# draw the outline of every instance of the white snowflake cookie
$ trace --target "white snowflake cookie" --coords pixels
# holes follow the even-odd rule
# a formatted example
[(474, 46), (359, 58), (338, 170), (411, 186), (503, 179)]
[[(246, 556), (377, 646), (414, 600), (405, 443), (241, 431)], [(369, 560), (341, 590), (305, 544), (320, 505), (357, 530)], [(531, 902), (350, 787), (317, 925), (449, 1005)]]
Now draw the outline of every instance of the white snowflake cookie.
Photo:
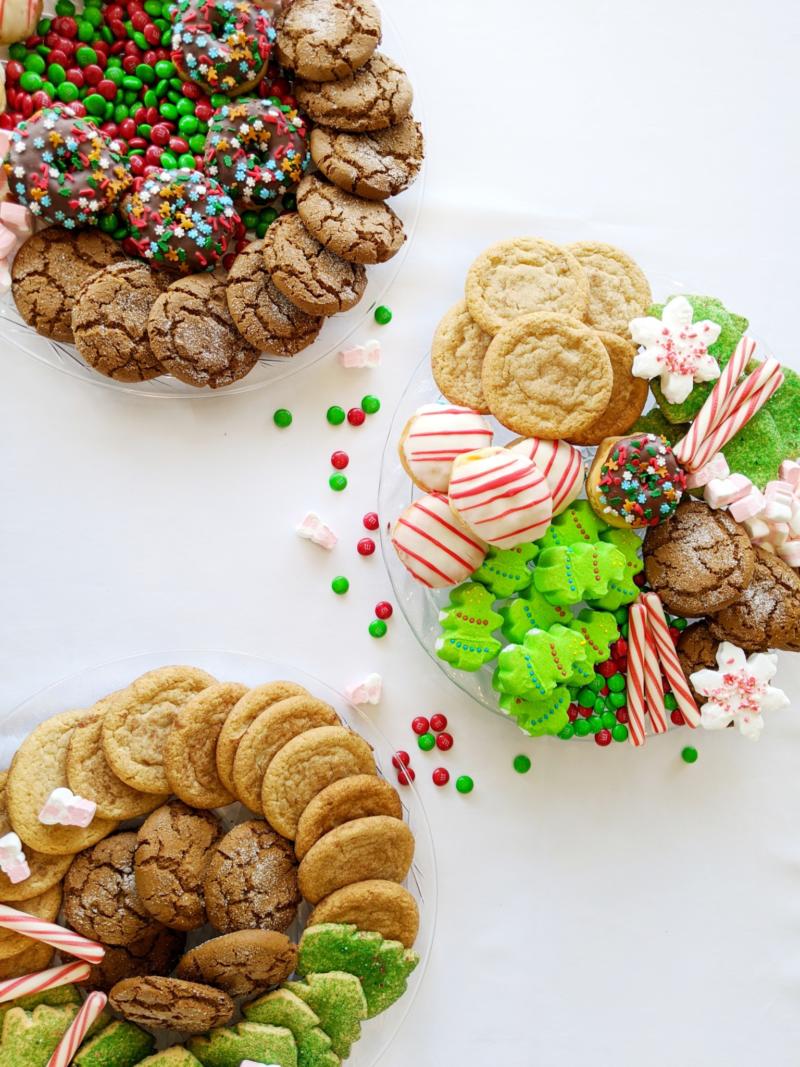
[(701, 725), (706, 729), (721, 729), (733, 724), (750, 740), (758, 740), (764, 725), (762, 713), (776, 710), (788, 706), (789, 700), (783, 691), (769, 685), (777, 670), (778, 658), (775, 653), (757, 653), (747, 657), (742, 649), (730, 642), (721, 642), (716, 654), (718, 670), (704, 669), (692, 674), (690, 680), (697, 694), (708, 699), (701, 707)]
[(634, 376), (649, 380), (660, 376), (662, 390), (667, 401), (676, 404), (682, 403), (691, 394), (695, 383), (712, 381), (719, 377), (720, 369), (716, 360), (708, 352), (708, 348), (715, 343), (721, 333), (721, 326), (706, 319), (693, 323), (693, 309), (686, 297), (679, 296), (670, 300), (665, 306), (660, 319), (650, 316), (633, 319), (629, 327), (632, 340), (642, 347), (634, 360), (632, 371)]

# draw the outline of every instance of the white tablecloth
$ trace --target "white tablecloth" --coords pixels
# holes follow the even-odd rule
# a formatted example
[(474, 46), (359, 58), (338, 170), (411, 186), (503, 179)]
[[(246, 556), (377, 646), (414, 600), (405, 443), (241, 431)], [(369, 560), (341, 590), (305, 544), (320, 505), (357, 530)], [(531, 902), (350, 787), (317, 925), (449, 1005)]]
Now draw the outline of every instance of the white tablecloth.
[[(379, 371), (345, 372), (332, 360), (268, 391), (213, 401), (147, 401), (82, 384), (3, 344), (0, 401), (2, 535), (0, 706), (8, 710), (40, 686), (88, 665), (141, 651), (180, 647), (239, 649), (298, 664), (340, 688), (375, 669), (385, 677), (386, 697), (374, 716), (396, 745), (412, 750), (438, 849), (440, 902), (437, 939), (422, 992), (385, 1063), (386, 1067), (500, 1063), (513, 1067), (671, 1067), (676, 1063), (706, 1067), (788, 1067), (798, 1062), (800, 971), (800, 845), (795, 822), (800, 804), (800, 671), (797, 658), (782, 656), (779, 681), (793, 695), (793, 708), (770, 716), (762, 742), (753, 746), (734, 732), (697, 738), (700, 761), (689, 768), (679, 759), (686, 732), (678, 731), (636, 753), (622, 744), (600, 753), (593, 744), (535, 743), (458, 694), (423, 654), (398, 611), (383, 642), (367, 636), (373, 605), (391, 594), (379, 555), (364, 561), (354, 553), (362, 514), (374, 506), (382, 442), (394, 405), (444, 310), (457, 298), (468, 262), (489, 241), (524, 232), (566, 240), (593, 237), (621, 243), (655, 276), (682, 279), (748, 315), (779, 357), (797, 366), (798, 219), (797, 60), (800, 14), (791, 3), (572, 1), (383, 0), (404, 37), (425, 119), (429, 147), (426, 200), (416, 241), (389, 298), (395, 321), (379, 333), (386, 355)], [(440, 759), (415, 752), (409, 720), (436, 709), (450, 716), (456, 747)], [(352, 404), (368, 391), (381, 396), (383, 411), (359, 430), (328, 428), (323, 413), (331, 403)], [(293, 524), (313, 507), (342, 535), (333, 557), (295, 537)], [(432, 786), (429, 773), (439, 762), (476, 779), (469, 798)], [(340, 446), (351, 454), (349, 489), (338, 497), (327, 488), (329, 453)], [(279, 405), (294, 410), (294, 426), (281, 433), (270, 422)], [(328, 584), (336, 572), (351, 577), (351, 593), (336, 599)], [(519, 777), (510, 767), (518, 751), (533, 756), (532, 773)]]

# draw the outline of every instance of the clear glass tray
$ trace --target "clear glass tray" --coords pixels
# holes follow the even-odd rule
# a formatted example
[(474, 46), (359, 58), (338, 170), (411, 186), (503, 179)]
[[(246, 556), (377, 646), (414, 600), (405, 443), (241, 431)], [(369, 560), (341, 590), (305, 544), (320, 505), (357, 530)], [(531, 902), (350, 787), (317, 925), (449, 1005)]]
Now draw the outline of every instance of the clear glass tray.
[[(124, 687), (144, 672), (167, 664), (184, 663), (204, 669), (221, 680), (236, 680), (252, 687), (275, 679), (293, 680), (332, 705), (344, 723), (360, 734), (372, 746), (380, 773), (394, 784), (396, 778), (391, 765), (393, 748), (367, 715), (322, 681), (290, 665), (280, 664), (243, 653), (222, 651), (170, 650), (159, 653), (146, 653), (87, 669), (53, 684), (26, 700), (0, 721), (0, 760), (7, 765), (14, 751), (35, 726), (53, 714), (75, 707), (88, 707), (104, 695)], [(361, 1040), (354, 1046), (348, 1063), (355, 1067), (373, 1067), (392, 1044), (420, 989), (429, 959), (436, 921), (437, 897), (437, 871), (432, 835), (419, 793), (412, 785), (400, 788), (406, 822), (414, 835), (416, 844), (414, 861), (405, 884), (418, 903), (420, 914), (420, 930), (414, 947), (420, 956), (420, 963), (409, 979), (406, 993), (390, 1010), (363, 1024)], [(310, 908), (303, 903), (297, 920), (286, 934), (298, 941)], [(223, 810), (223, 822), (232, 825), (244, 818), (245, 809), (239, 804)], [(195, 936), (190, 943), (204, 938)]]
[[(0, 333), (14, 347), (57, 370), (94, 385), (151, 398), (178, 398), (201, 399), (245, 393), (266, 387), (293, 375), (341, 349), (383, 301), (403, 265), (415, 235), (424, 195), (425, 165), (415, 183), (405, 192), (391, 199), (390, 204), (403, 221), (408, 238), (400, 252), (388, 263), (367, 267), (368, 284), (362, 300), (351, 311), (328, 318), (316, 342), (294, 357), (284, 358), (263, 354), (256, 365), (245, 378), (221, 389), (194, 388), (168, 375), (140, 383), (119, 382), (98, 373), (85, 364), (74, 345), (48, 340), (24, 322), (18, 313), (10, 292), (0, 296)], [(380, 47), (408, 70), (407, 53), (397, 28), (386, 10), (382, 9), (383, 41)], [(422, 102), (416, 93), (412, 112), (425, 127)]]

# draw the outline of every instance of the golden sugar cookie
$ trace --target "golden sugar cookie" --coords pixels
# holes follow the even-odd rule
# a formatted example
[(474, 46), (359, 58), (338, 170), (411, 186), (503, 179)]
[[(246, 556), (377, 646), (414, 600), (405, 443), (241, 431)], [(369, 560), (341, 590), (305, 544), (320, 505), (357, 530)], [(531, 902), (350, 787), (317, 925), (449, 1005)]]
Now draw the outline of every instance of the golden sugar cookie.
[[(55, 922), (60, 911), (62, 896), (62, 888), (60, 884), (56, 884), (42, 894), (25, 901), (21, 909), (26, 913), (48, 922)], [(0, 929), (0, 960), (6, 960), (31, 948), (34, 942), (29, 938), (10, 930)]]
[(22, 952), (7, 959), (0, 960), (0, 981), (23, 976), (43, 970), (50, 966), (54, 955), (53, 948), (43, 943), (33, 943)]
[(431, 359), (432, 373), (437, 386), (449, 402), (467, 407), (484, 414), (489, 412), (482, 386), (481, 374), (483, 362), (492, 338), (470, 316), (466, 302), (462, 300), (448, 311), (438, 325), (432, 342)]
[(641, 269), (629, 255), (614, 246), (599, 242), (583, 241), (564, 246), (577, 260), (587, 277), (589, 289), (589, 303), (585, 321), (599, 330), (627, 336), (631, 319), (645, 315), (652, 302), (652, 295), (649, 283)]
[(345, 924), (355, 925), (359, 930), (378, 932), (385, 940), (398, 941), (408, 948), (413, 946), (419, 927), (419, 910), (416, 902), (409, 892), (396, 882), (378, 879), (372, 879), (351, 884), (335, 891), (320, 901), (309, 916), (307, 925), (312, 926), (324, 923)]
[(579, 445), (597, 445), (607, 437), (624, 435), (631, 428), (642, 413), (649, 394), (649, 384), (646, 380), (632, 376), (632, 367), (638, 348), (633, 342), (619, 335), (598, 331), (598, 335), (605, 348), (611, 363), (613, 378), (611, 398), (604, 412), (585, 429), (571, 435), (569, 439), (571, 443)]
[(115, 774), (134, 789), (153, 794), (169, 794), (170, 788), (163, 764), (164, 747), (178, 712), (195, 694), (217, 682), (212, 676), (196, 668), (184, 666), (168, 666), (148, 672), (136, 680), (126, 689), (109, 697), (109, 706), (103, 721), (103, 745), (106, 757)]
[(521, 316), (536, 312), (552, 312), (583, 320), (587, 311), (589, 295), (588, 281), (580, 265), (573, 255), (559, 246), (537, 238), (517, 238), (495, 244), (482, 253), (471, 266), (467, 276), (465, 294), (470, 315), (483, 330), (492, 335)]
[(613, 378), (611, 362), (604, 346), (595, 331), (575, 319), (561, 315), (540, 313), (524, 316), (499, 332), (490, 346), (483, 365), (482, 379), (485, 396), (494, 416), (509, 429), (522, 436), (569, 440), (571, 435), (585, 429), (604, 412), (611, 397)]
[(414, 837), (406, 824), (400, 820), (385, 816), (373, 816), (345, 823), (331, 831), (318, 841), (305, 856), (298, 869), (298, 883), (303, 897), (314, 905), (335, 891), (353, 883), (376, 879), (401, 883), (410, 868), (414, 852)]
[(299, 861), (322, 836), (343, 823), (368, 816), (382, 815), (402, 819), (402, 804), (397, 790), (387, 781), (374, 775), (367, 774), (350, 776), (332, 783), (313, 798), (300, 816), (295, 843), (295, 852)]
[(334, 709), (324, 702), (309, 695), (301, 695), (279, 701), (263, 711), (249, 727), (240, 742), (236, 752), (233, 769), (233, 778), (236, 797), (252, 811), (258, 814), (263, 814), (261, 794), (264, 775), (271, 761), (279, 750), (292, 738), (310, 729), (339, 723), (339, 719)]
[[(25, 902), (46, 892), (62, 880), (72, 861), (72, 855), (50, 856), (40, 853), (25, 845), (24, 850), (30, 871), (30, 876), (22, 882), (12, 883), (5, 873), (0, 873), (0, 902), (18, 905), (25, 911)], [(0, 838), (11, 832), (12, 828), (7, 812), (5, 791), (7, 776), (7, 772), (0, 772)]]
[(265, 816), (277, 832), (290, 839), (295, 837), (299, 818), (310, 801), (323, 789), (336, 780), (356, 774), (377, 774), (371, 747), (360, 736), (341, 726), (323, 726), (304, 732), (284, 745), (273, 758), (264, 776), (262, 792), (262, 803)]

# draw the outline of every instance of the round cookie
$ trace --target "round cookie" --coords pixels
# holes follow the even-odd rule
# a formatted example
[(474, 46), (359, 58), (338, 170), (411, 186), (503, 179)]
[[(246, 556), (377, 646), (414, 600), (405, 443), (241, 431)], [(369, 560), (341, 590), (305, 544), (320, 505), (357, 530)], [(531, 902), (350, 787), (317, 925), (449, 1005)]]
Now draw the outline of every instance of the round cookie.
[(681, 632), (676, 647), (676, 651), (684, 674), (696, 699), (698, 697), (691, 685), (691, 674), (703, 669), (717, 669), (716, 653), (720, 643), (711, 633), (708, 621), (699, 621), (689, 626)]
[(105, 946), (105, 955), (100, 964), (92, 966), (89, 976), (81, 985), (85, 990), (96, 990), (108, 993), (116, 983), (124, 979), (149, 975), (167, 975), (172, 972), (185, 947), (185, 936), (180, 932), (168, 929), (156, 923), (140, 938), (126, 946)]
[(236, 825), (217, 845), (211, 856), (205, 880), (205, 900), (209, 921), (222, 933), (253, 929), (285, 931), (294, 920), (300, 900), (297, 882), (297, 867), (291, 844), (263, 821), (253, 820)]
[(382, 815), (402, 820), (402, 804), (397, 791), (385, 780), (373, 775), (353, 775), (336, 781), (318, 793), (308, 804), (299, 818), (295, 843), (295, 854), (300, 861), (320, 838), (343, 823), (370, 816)]
[(492, 338), (477, 325), (470, 315), (465, 301), (461, 301), (448, 311), (438, 325), (432, 342), (431, 359), (431, 370), (437, 386), (445, 397), (452, 403), (467, 407), (484, 414), (490, 413), (483, 391), (482, 380), (482, 370), (484, 359)]
[(34, 327), (39, 334), (57, 341), (72, 342), (71, 314), (78, 292), (85, 281), (98, 270), (125, 258), (120, 246), (108, 236), (96, 229), (71, 231), (54, 226), (33, 235), (21, 246), (14, 259), (11, 270), (12, 294), (16, 307), (25, 322)]
[(300, 815), (316, 794), (336, 780), (355, 774), (377, 774), (371, 747), (358, 734), (339, 726), (323, 726), (304, 732), (284, 745), (273, 758), (265, 774), (262, 789), (262, 805), (267, 820), (283, 836), (294, 840)]
[(712, 635), (720, 640), (730, 641), (748, 651), (760, 652), (775, 649), (798, 652), (800, 648), (800, 575), (781, 559), (757, 546), (753, 575), (740, 597), (717, 613), (708, 623)]
[(654, 527), (674, 514), (686, 490), (687, 478), (665, 438), (646, 433), (625, 437), (614, 437), (604, 440), (597, 450), (586, 480), (587, 496), (595, 512), (611, 525), (621, 529)]
[[(60, 884), (57, 884), (40, 895), (26, 900), (22, 906), (22, 910), (27, 914), (48, 922), (55, 922), (61, 909), (62, 891)], [(30, 938), (7, 929), (0, 929), (0, 960), (7, 960), (28, 950), (34, 943)]]
[(301, 686), (289, 681), (274, 681), (250, 689), (237, 703), (227, 717), (217, 740), (216, 753), (217, 770), (224, 786), (229, 793), (234, 794), (233, 769), (236, 751), (242, 738), (253, 721), (267, 708), (278, 701), (294, 696), (307, 695), (306, 690)]
[(106, 757), (115, 774), (129, 785), (144, 792), (162, 795), (169, 793), (169, 785), (163, 766), (163, 749), (178, 712), (195, 694), (217, 682), (212, 676), (196, 668), (180, 666), (168, 666), (151, 671), (138, 678), (126, 689), (109, 697), (109, 705), (103, 723), (102, 743)]
[(39, 822), (38, 815), (53, 790), (66, 785), (66, 760), (71, 732), (87, 713), (79, 709), (58, 714), (38, 726), (23, 740), (12, 761), (6, 784), (6, 809), (12, 828), (20, 837), (24, 845), (48, 856), (62, 856), (79, 852), (112, 833), (116, 826), (116, 822), (96, 816), (87, 828), (56, 825), (45, 825)]
[(318, 336), (324, 320), (320, 317), (310, 316), (290, 301), (272, 282), (263, 257), (264, 241), (255, 241), (248, 245), (236, 258), (228, 275), (226, 297), (229, 312), (240, 334), (256, 349), (278, 356), (290, 357), (310, 346)]
[(405, 888), (392, 881), (373, 879), (351, 884), (335, 891), (320, 901), (310, 914), (307, 925), (311, 926), (326, 923), (355, 925), (359, 930), (376, 932), (386, 940), (397, 941), (409, 949), (413, 946), (419, 927), (419, 911), (415, 900)]
[(298, 103), (316, 124), (347, 132), (371, 132), (397, 125), (409, 114), (413, 100), (413, 89), (404, 70), (386, 55), (377, 52), (350, 77), (332, 82), (322, 82), (310, 80), (298, 80), (295, 87)]
[(148, 341), (147, 332), (148, 317), (154, 304), (168, 284), (168, 279), (151, 271), (146, 265), (132, 261), (114, 263), (91, 275), (78, 292), (72, 311), (71, 323), (75, 344), (81, 356), (92, 369), (115, 380), (126, 382), (145, 381), (163, 374), (164, 370)]
[(399, 123), (384, 130), (358, 134), (339, 132), (318, 125), (312, 132), (310, 143), (312, 158), (320, 171), (334, 184), (345, 191), (372, 200), (384, 200), (405, 190), (415, 181), (421, 169), (424, 157), (424, 139), (421, 125), (409, 115)]
[(644, 570), (648, 584), (661, 598), (668, 612), (688, 617), (700, 617), (717, 612), (738, 600), (753, 578), (756, 556), (745, 530), (734, 521), (726, 511), (712, 509), (702, 502), (685, 498), (671, 517), (659, 525), (649, 529), (643, 543)]
[(146, 909), (136, 887), (134, 875), (134, 855), (136, 848), (137, 836), (134, 831), (116, 833), (76, 856), (64, 882), (64, 917), (69, 926), (85, 937), (110, 945), (125, 946), (136, 942), (160, 926)]
[(172, 1030), (193, 1034), (227, 1024), (234, 1014), (235, 1005), (226, 993), (208, 986), (166, 977), (149, 976), (124, 979), (113, 987), (109, 995), (109, 1005), (124, 1018), (148, 1030)]
[(115, 775), (106, 758), (102, 743), (103, 722), (108, 706), (108, 699), (103, 699), (86, 712), (85, 716), (73, 729), (67, 750), (66, 775), (69, 788), (76, 794), (96, 803), (98, 816), (121, 821), (139, 817), (152, 811), (166, 800), (165, 796), (144, 793), (130, 787)]
[(434, 403), (419, 407), (403, 428), (398, 446), (398, 453), (403, 467), (416, 486), (428, 492), (447, 493), (454, 461), (460, 456), (491, 445), (494, 433), (487, 420), (473, 409), (444, 404)]
[(264, 264), (275, 288), (300, 310), (311, 316), (329, 316), (351, 309), (361, 300), (367, 285), (367, 275), (363, 265), (350, 263), (326, 249), (307, 231), (297, 213), (281, 216), (270, 227), (263, 243)]
[(250, 997), (287, 980), (294, 970), (297, 962), (297, 946), (282, 933), (256, 929), (239, 931), (206, 941), (185, 954), (177, 966), (176, 975), (180, 979), (203, 982), (223, 990), (233, 997)]
[[(22, 910), (25, 910), (25, 902), (41, 895), (61, 882), (72, 861), (72, 855), (56, 856), (44, 855), (24, 845), (24, 850), (30, 871), (30, 876), (22, 882), (12, 883), (4, 872), (0, 872), (0, 902), (15, 904), (21, 902)], [(0, 838), (11, 832), (12, 828), (7, 812), (5, 791), (8, 772), (0, 772)]]
[(46, 944), (34, 942), (31, 947), (16, 955), (0, 961), (0, 980), (5, 980), (23, 976), (43, 970), (50, 966), (54, 955), (54, 950)]
[(279, 20), (277, 27), (277, 52), (281, 65), (294, 71), (298, 77), (321, 82), (340, 80), (350, 76), (370, 59), (381, 40), (381, 19), (379, 10), (371, 0), (294, 0)]
[(482, 368), (482, 381), (484, 394), (494, 416), (516, 434), (554, 439), (566, 439), (590, 425), (604, 412), (611, 397), (613, 378), (611, 363), (605, 348), (595, 332), (576, 320), (562, 315), (539, 313), (521, 317), (498, 332), (488, 349)]
[(577, 260), (563, 248), (538, 238), (518, 238), (497, 243), (486, 250), (474, 261), (468, 272), (465, 289), (466, 300), (471, 317), (486, 332), (493, 335), (522, 316), (534, 313), (553, 313), (580, 320), (585, 318), (589, 296), (587, 279)]
[(597, 332), (609, 357), (613, 377), (611, 398), (604, 412), (588, 427), (571, 435), (569, 439), (575, 445), (596, 445), (608, 437), (625, 435), (642, 413), (649, 394), (649, 385), (647, 381), (633, 376), (631, 370), (638, 347), (626, 338), (613, 334)]
[(271, 14), (250, 0), (180, 0), (175, 8), (168, 13), (173, 25), (171, 40), (171, 59), (181, 77), (199, 86), (207, 93), (233, 97), (255, 88), (264, 75), (276, 36)]
[(565, 245), (566, 249), (576, 258), (587, 277), (589, 288), (589, 300), (586, 321), (596, 329), (627, 337), (629, 324), (633, 318), (645, 315), (652, 302), (652, 294), (646, 276), (632, 258), (620, 249), (606, 243), (585, 241)]
[(171, 929), (186, 931), (197, 929), (205, 924), (206, 917), (203, 887), (213, 849), (223, 834), (223, 827), (213, 812), (192, 809), (178, 800), (172, 800), (149, 816), (138, 832), (135, 853), (134, 869), (137, 892), (149, 914)]
[(414, 851), (414, 836), (403, 821), (387, 816), (372, 816), (345, 823), (330, 831), (311, 848), (302, 861), (298, 873), (298, 881), (303, 897), (314, 905), (335, 891), (353, 883), (376, 879), (399, 882), (405, 878), (412, 863)]
[(181, 381), (195, 387), (222, 388), (246, 376), (259, 360), (257, 348), (252, 347), (237, 329), (227, 304), (225, 279), (215, 274), (196, 274), (177, 280), (155, 301), (149, 316), (147, 331), (151, 347), (165, 370)]
[(261, 713), (249, 727), (239, 743), (235, 756), (232, 775), (235, 788), (235, 795), (244, 805), (257, 814), (263, 814), (261, 794), (264, 776), (270, 763), (279, 750), (291, 739), (308, 730), (327, 725), (336, 725), (340, 723), (339, 717), (330, 705), (309, 695), (303, 695), (286, 699), (273, 704)]
[(416, 499), (404, 510), (393, 525), (391, 535), (392, 544), (401, 562), (415, 579), (428, 588), (443, 588), (462, 583), (482, 564), (486, 556), (487, 546), (477, 538), (455, 518), (446, 496), (435, 492)]
[(235, 705), (247, 693), (247, 687), (238, 683), (228, 682), (209, 686), (179, 709), (164, 748), (164, 769), (172, 792), (185, 803), (196, 808), (211, 808), (222, 807), (233, 802), (234, 796), (225, 787), (219, 776), (216, 763), (217, 741), (225, 721)]
[(310, 233), (325, 247), (348, 262), (360, 264), (374, 264), (388, 261), (400, 250), (406, 239), (402, 221), (386, 203), (364, 200), (347, 193), (316, 175), (307, 175), (300, 184), (297, 193), (297, 205), (301, 220)]

